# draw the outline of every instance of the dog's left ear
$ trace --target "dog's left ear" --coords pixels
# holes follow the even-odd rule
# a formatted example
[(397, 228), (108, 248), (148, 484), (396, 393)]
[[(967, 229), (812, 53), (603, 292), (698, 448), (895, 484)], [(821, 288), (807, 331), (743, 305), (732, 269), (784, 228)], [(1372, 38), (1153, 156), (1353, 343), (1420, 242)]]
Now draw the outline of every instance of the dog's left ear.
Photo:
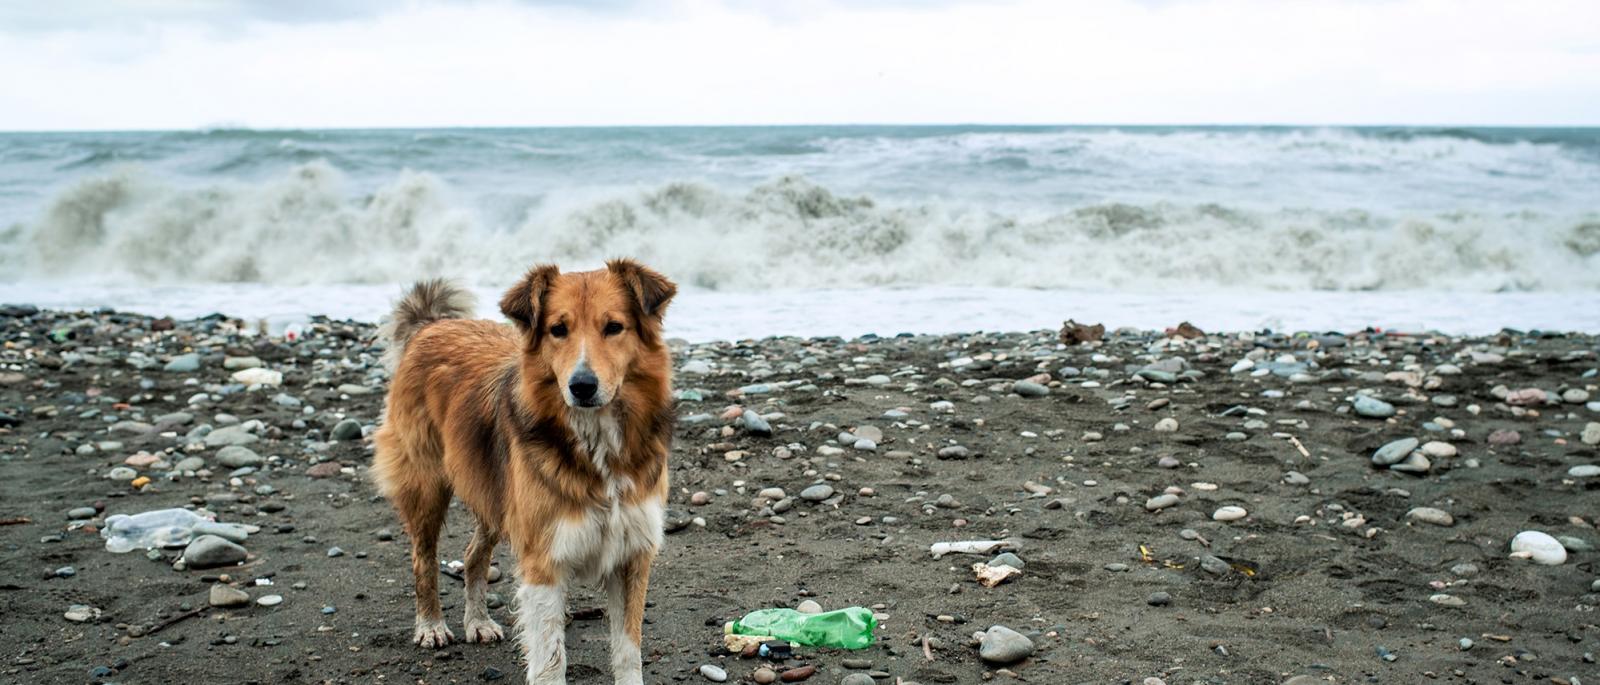
[(661, 274), (630, 259), (615, 259), (607, 262), (607, 268), (623, 285), (631, 295), (641, 322), (647, 319), (659, 325), (664, 315), (666, 307), (676, 293), (676, 285)]
[(553, 265), (537, 265), (505, 293), (500, 303), (501, 312), (516, 325), (524, 333), (532, 332), (536, 341), (539, 336), (544, 296), (559, 274), (559, 269)]

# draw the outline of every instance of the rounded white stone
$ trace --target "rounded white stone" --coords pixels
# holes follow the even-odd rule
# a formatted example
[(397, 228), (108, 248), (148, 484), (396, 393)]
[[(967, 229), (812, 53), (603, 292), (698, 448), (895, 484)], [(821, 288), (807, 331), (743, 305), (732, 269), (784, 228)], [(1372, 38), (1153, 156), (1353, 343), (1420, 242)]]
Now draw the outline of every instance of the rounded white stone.
[(1455, 457), (1458, 453), (1458, 449), (1452, 444), (1441, 441), (1431, 441), (1422, 445), (1420, 449), (1427, 456), (1433, 458), (1448, 458)]
[(1543, 565), (1559, 565), (1565, 562), (1567, 556), (1567, 552), (1563, 545), (1553, 537), (1540, 531), (1524, 531), (1517, 534), (1511, 542), (1511, 549), (1513, 553), (1526, 553), (1533, 562)]
[(1242, 519), (1247, 516), (1247, 512), (1244, 508), (1230, 505), (1221, 507), (1216, 510), (1213, 515), (1213, 520), (1224, 522), (1229, 522)]

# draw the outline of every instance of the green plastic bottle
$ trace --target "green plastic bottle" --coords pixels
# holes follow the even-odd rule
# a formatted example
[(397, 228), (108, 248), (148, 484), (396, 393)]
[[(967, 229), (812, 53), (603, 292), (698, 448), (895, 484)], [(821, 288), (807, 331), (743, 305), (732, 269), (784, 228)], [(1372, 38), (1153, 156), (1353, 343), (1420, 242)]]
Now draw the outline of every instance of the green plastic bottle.
[(844, 609), (816, 614), (804, 614), (792, 609), (766, 609), (752, 612), (741, 619), (724, 625), (727, 634), (770, 636), (800, 645), (849, 649), (863, 649), (873, 644), (876, 620), (871, 611), (862, 607), (852, 607)]

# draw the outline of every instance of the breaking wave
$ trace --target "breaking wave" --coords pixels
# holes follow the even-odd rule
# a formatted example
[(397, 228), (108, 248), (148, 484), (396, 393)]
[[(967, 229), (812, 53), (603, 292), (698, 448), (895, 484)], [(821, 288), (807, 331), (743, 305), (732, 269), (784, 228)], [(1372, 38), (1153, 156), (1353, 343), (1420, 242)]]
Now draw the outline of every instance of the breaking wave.
[(920, 285), (1159, 290), (1202, 287), (1320, 290), (1600, 291), (1600, 215), (1481, 210), (1407, 214), (1358, 209), (1258, 209), (1204, 203), (1090, 204), (1053, 212), (1003, 212), (963, 203), (890, 201), (838, 193), (801, 177), (787, 176), (737, 190), (701, 182), (678, 182), (557, 202), (546, 198), (521, 204), (515, 219), (491, 218), (434, 175), (405, 171), (368, 193), (354, 193), (341, 171), (317, 160), (261, 181), (179, 186), (130, 167), (82, 179), (58, 194), (35, 219), (0, 230), (0, 264), (9, 280), (129, 281), (143, 285), (246, 282), (288, 285), (400, 282), (431, 275), (456, 276), (484, 285), (502, 284), (536, 261), (586, 268), (618, 254), (644, 259), (688, 285), (721, 290)]

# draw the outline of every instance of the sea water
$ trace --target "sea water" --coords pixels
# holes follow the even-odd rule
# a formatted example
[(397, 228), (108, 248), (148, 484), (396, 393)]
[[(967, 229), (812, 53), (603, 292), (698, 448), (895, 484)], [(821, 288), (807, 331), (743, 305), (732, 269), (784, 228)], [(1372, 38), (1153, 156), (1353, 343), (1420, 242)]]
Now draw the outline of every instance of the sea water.
[(480, 292), (487, 316), (500, 290), (536, 261), (590, 269), (612, 256), (634, 256), (668, 274), (683, 286), (669, 318), (669, 333), (696, 340), (786, 334), (848, 334), (1045, 328), (1068, 318), (1117, 326), (1162, 327), (1188, 320), (1204, 328), (1346, 330), (1368, 326), (1484, 333), (1505, 327), (1600, 331), (1600, 129), (1474, 129), (1223, 127), (824, 127), (200, 131), (0, 134), (0, 301), (75, 308), (110, 307), (187, 317), (218, 311), (281, 325), (315, 314), (373, 320), (384, 314), (404, 282), (431, 275), (456, 277)]

